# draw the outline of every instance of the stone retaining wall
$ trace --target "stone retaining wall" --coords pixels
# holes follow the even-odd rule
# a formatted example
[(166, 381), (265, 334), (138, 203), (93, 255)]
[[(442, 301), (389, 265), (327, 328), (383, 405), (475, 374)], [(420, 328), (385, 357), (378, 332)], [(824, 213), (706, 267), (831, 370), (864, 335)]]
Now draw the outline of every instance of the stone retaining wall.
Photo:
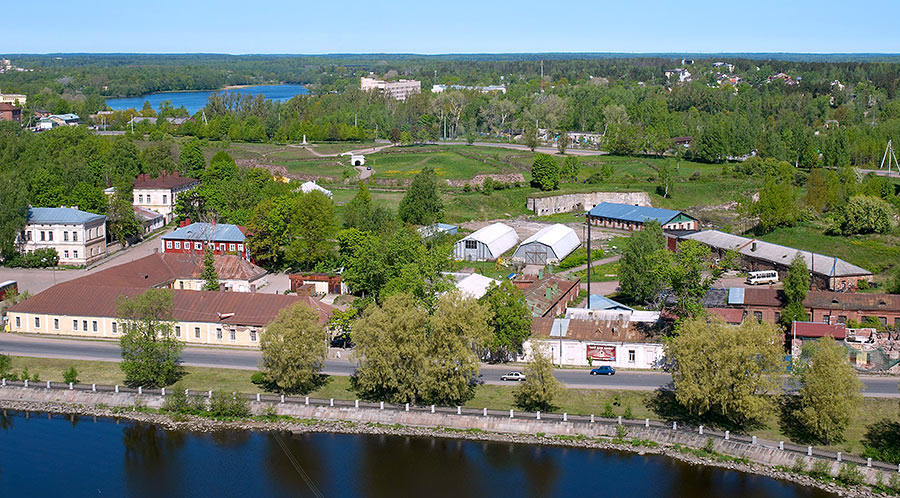
[(608, 202), (651, 207), (650, 195), (646, 192), (588, 192), (582, 193), (563, 194), (545, 197), (526, 197), (526, 208), (541, 216), (570, 212), (578, 210), (587, 211), (602, 202)]

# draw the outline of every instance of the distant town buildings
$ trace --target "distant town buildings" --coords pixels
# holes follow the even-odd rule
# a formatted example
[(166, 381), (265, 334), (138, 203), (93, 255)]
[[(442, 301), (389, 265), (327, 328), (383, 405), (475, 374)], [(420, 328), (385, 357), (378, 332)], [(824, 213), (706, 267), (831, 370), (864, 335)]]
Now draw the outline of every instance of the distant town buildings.
[(452, 90), (463, 90), (476, 91), (483, 93), (499, 92), (505, 94), (506, 92), (506, 85), (500, 85), (476, 86), (458, 85), (454, 85), (436, 84), (432, 86), (432, 93), (441, 93), (449, 89)]
[(786, 85), (793, 86), (800, 83), (801, 77), (794, 78), (787, 74), (782, 72), (776, 74), (768, 77), (768, 82), (772, 82), (779, 79), (784, 81)]
[(0, 103), (11, 104), (20, 107), (26, 106), (25, 105), (28, 97), (24, 94), (8, 94), (0, 93)]
[(0, 102), (0, 121), (13, 121), (21, 124), (21, 109), (12, 104)]
[(163, 253), (197, 254), (202, 255), (207, 247), (211, 248), (215, 255), (235, 254), (245, 260), (249, 260), (249, 250), (245, 243), (246, 238), (243, 227), (230, 224), (204, 223), (192, 223), (181, 227), (172, 232), (162, 236), (161, 240)]
[(361, 77), (361, 91), (381, 90), (387, 96), (393, 99), (403, 101), (411, 95), (421, 93), (421, 82), (416, 80), (411, 80), (401, 79), (397, 81), (387, 81), (374, 78), (365, 77)]
[(289, 275), (290, 285), (291, 290), (299, 295), (309, 295), (307, 296), (319, 295), (323, 296), (327, 294), (346, 294), (348, 291), (340, 275), (325, 273), (294, 273)]
[(676, 68), (678, 69), (666, 70), (664, 73), (667, 79), (677, 76), (679, 84), (691, 80), (691, 73), (687, 69), (681, 68)]
[[(15, 72), (30, 72), (34, 70), (29, 68), (24, 68), (18, 67), (13, 64), (11, 60), (7, 59), (0, 59), (0, 73)], [(24, 105), (24, 100), (21, 104)]]
[(21, 252), (32, 252), (38, 249), (55, 249), (59, 257), (59, 265), (88, 265), (107, 255), (105, 226), (106, 216), (82, 211), (74, 207), (47, 208), (43, 207), (29, 207), (25, 228), (17, 238), (17, 246)]
[(199, 185), (199, 180), (180, 176), (177, 172), (170, 174), (163, 172), (154, 178), (147, 174), (139, 174), (133, 184), (133, 205), (153, 211), (164, 216), (166, 224), (173, 220), (177, 197), (183, 193), (193, 189)]
[(314, 191), (318, 191), (330, 198), (333, 196), (333, 193), (329, 190), (322, 187), (316, 183), (312, 181), (307, 181), (300, 185), (299, 190), (304, 193), (309, 193)]
[(79, 124), (80, 120), (80, 116), (70, 113), (57, 115), (53, 114), (38, 120), (36, 127), (38, 131), (48, 130), (60, 126), (75, 126)]

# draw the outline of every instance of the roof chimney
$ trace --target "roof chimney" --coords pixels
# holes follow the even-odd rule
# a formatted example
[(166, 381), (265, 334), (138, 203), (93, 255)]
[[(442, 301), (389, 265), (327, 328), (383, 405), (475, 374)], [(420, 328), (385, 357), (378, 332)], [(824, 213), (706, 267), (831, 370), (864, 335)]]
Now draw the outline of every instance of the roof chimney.
[(757, 248), (757, 242), (755, 241), (753, 241), (751, 245), (751, 251), (753, 251), (755, 252)]

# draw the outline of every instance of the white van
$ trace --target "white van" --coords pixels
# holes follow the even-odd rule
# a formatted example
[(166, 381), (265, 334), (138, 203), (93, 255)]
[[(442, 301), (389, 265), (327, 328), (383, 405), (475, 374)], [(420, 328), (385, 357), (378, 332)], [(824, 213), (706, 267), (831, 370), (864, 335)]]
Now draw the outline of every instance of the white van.
[(759, 271), (749, 272), (746, 283), (750, 285), (754, 285), (773, 284), (778, 282), (779, 280), (778, 272), (774, 270), (766, 270), (764, 271)]

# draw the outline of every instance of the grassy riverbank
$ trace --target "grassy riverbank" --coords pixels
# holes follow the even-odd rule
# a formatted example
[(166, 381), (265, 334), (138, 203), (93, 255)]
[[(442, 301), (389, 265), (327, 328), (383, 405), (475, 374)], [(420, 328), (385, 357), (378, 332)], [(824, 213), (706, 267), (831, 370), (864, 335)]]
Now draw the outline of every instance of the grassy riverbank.
[[(672, 413), (666, 413), (665, 404), (660, 402), (655, 392), (639, 391), (588, 389), (566, 389), (556, 403), (558, 412), (603, 416), (629, 416), (636, 419), (669, 419)], [(12, 356), (12, 372), (19, 374), (27, 368), (29, 375), (37, 375), (40, 381), (63, 382), (63, 370), (73, 366), (77, 369), (79, 382), (115, 385), (124, 385), (124, 377), (117, 363), (97, 361), (40, 358)], [(195, 390), (217, 390), (250, 393), (261, 392), (261, 388), (249, 381), (253, 371), (200, 367), (184, 367), (185, 375), (177, 385)], [(859, 454), (862, 450), (861, 440), (868, 425), (883, 419), (898, 420), (897, 399), (865, 398), (846, 432), (846, 442), (826, 447), (833, 450)], [(477, 388), (474, 398), (466, 403), (466, 407), (505, 410), (514, 408), (513, 385), (482, 385)], [(309, 395), (314, 398), (356, 399), (357, 395), (350, 388), (349, 376), (330, 376), (324, 386)], [(753, 429), (750, 433), (769, 440), (793, 440), (780, 425), (778, 414), (773, 412), (760, 426)]]

